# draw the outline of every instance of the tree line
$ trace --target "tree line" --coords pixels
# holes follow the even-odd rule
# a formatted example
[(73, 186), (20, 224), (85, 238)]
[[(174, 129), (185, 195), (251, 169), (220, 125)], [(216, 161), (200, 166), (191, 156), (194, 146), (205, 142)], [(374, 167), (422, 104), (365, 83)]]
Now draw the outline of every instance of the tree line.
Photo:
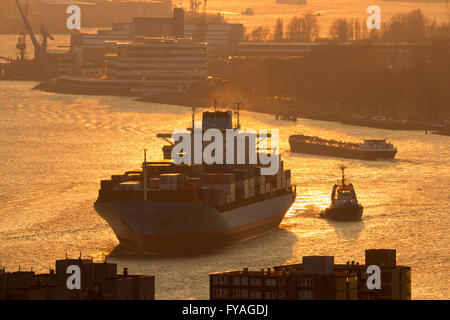
[[(308, 54), (301, 58), (279, 59), (231, 59), (226, 69), (227, 74), (217, 74), (230, 84), (230, 96), (244, 103), (255, 103), (255, 101), (268, 101), (278, 97), (285, 97), (290, 102), (289, 106), (303, 113), (330, 112), (341, 115), (360, 115), (369, 116), (380, 113), (396, 118), (420, 119), (424, 121), (440, 119), (446, 114), (450, 114), (450, 40), (435, 40), (423, 45), (409, 46), (407, 50), (380, 51), (369, 42), (355, 42), (350, 46), (341, 46), (336, 43), (312, 48)], [(283, 112), (283, 105), (274, 104), (273, 108), (281, 108), (277, 112)]]
[[(381, 41), (422, 41), (432, 39), (444, 39), (450, 37), (450, 22), (446, 22), (440, 23), (425, 16), (419, 8), (406, 13), (401, 13), (397, 14), (387, 21), (383, 23), (380, 30), (369, 30), (366, 25), (366, 21), (355, 18), (339, 18), (334, 20), (329, 28), (327, 40), (352, 41), (368, 40)], [(294, 16), (286, 25), (280, 17), (277, 21), (273, 29), (263, 26), (256, 27), (245, 35), (245, 41), (252, 41), (261, 42), (272, 41), (278, 42), (285, 41), (289, 42), (300, 41), (315, 41), (322, 40), (319, 35), (320, 31), (320, 26), (317, 16), (311, 12), (307, 12), (302, 16)]]

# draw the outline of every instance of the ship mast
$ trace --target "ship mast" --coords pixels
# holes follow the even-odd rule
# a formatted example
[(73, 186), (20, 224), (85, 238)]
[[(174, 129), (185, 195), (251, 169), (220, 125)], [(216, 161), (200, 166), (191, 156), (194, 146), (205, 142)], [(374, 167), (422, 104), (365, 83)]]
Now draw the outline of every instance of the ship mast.
[(345, 175), (344, 170), (347, 168), (343, 165), (341, 165), (342, 177), (342, 185), (345, 186)]

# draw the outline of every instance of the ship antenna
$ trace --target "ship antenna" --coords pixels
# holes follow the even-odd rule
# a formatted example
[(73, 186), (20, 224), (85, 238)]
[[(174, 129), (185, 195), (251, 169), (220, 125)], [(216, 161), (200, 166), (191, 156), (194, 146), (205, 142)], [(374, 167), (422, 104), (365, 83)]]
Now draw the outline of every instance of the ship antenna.
[(345, 183), (345, 175), (344, 171), (346, 167), (343, 165), (341, 165), (342, 175), (342, 184), (344, 187)]

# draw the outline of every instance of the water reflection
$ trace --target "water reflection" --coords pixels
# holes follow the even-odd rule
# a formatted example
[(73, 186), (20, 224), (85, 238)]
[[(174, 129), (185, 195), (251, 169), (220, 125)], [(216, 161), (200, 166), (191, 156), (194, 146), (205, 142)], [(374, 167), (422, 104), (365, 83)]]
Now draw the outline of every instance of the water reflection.
[(184, 259), (214, 257), (220, 256), (226, 253), (232, 256), (234, 255), (246, 257), (260, 251), (263, 256), (265, 250), (271, 250), (267, 247), (279, 248), (280, 247), (284, 248), (279, 254), (280, 260), (285, 260), (293, 255), (293, 247), (297, 240), (295, 233), (281, 228), (276, 228), (259, 235), (250, 239), (246, 239), (239, 242), (231, 243), (220, 247), (208, 248), (199, 248), (195, 250), (165, 253), (138, 253), (126, 248), (119, 244), (112, 249), (108, 256), (115, 259), (127, 258), (128, 259), (141, 259), (146, 260), (150, 259), (155, 260), (159, 259), (176, 258)]
[(364, 229), (365, 225), (364, 220), (352, 222), (347, 222), (335, 221), (326, 219), (327, 223), (335, 229), (337, 235), (346, 239), (354, 239), (354, 240), (358, 239), (361, 232)]

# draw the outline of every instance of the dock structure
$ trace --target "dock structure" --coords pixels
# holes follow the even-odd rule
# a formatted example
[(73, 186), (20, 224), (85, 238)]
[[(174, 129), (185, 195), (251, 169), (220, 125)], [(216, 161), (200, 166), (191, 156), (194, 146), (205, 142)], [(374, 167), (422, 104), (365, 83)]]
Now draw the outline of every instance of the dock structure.
[(433, 45), (431, 41), (419, 42), (385, 42), (380, 41), (376, 42), (362, 41), (358, 42), (354, 41), (331, 41), (299, 42), (256, 42), (242, 41), (238, 43), (237, 51), (232, 56), (241, 57), (271, 57), (275, 58), (284, 57), (303, 57), (307, 55), (313, 50), (317, 48), (336, 47), (353, 47), (358, 46), (362, 48), (367, 48), (376, 52), (388, 54), (397, 53), (410, 54), (415, 48), (429, 48)]

